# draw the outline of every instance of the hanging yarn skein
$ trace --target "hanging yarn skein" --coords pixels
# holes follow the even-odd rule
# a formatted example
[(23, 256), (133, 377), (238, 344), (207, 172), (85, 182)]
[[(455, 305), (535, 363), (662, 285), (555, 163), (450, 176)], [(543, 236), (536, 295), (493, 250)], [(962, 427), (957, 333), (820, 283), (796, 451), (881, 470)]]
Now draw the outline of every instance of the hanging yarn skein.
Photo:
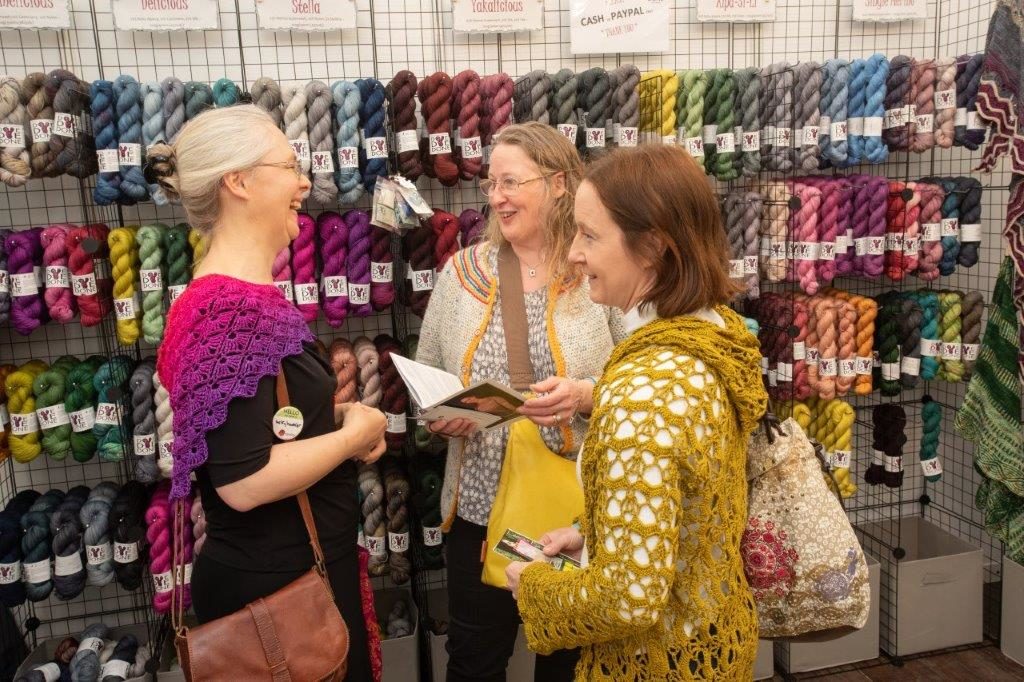
[(95, 422), (96, 400), (97, 396), (94, 381), (95, 374), (106, 359), (95, 354), (74, 366), (67, 374), (64, 406), (71, 423), (72, 431), (69, 437), (72, 457), (77, 461), (83, 463), (92, 459), (96, 452), (97, 440), (92, 430)]
[(140, 226), (135, 236), (138, 253), (139, 278), (141, 294), (141, 330), (143, 338), (147, 343), (159, 344), (163, 337), (164, 329), (164, 311), (163, 307), (164, 291), (164, 234), (167, 229), (165, 225), (158, 223)]
[(357, 382), (360, 402), (369, 407), (379, 407), (382, 396), (382, 388), (379, 370), (379, 354), (375, 345), (368, 337), (360, 336), (353, 343), (353, 347), (359, 372)]
[(941, 352), (941, 345), (939, 327), (939, 304), (937, 292), (929, 290), (919, 290), (915, 295), (922, 312), (922, 316), (920, 332), (921, 340), (921, 378), (927, 382), (937, 377), (941, 364), (940, 358)]
[(403, 584), (409, 580), (412, 567), (410, 552), (411, 545), (409, 529), (409, 515), (407, 503), (410, 493), (410, 485), (397, 462), (389, 457), (383, 467), (383, 481), (385, 489), (386, 503), (385, 513), (388, 535), (390, 576), (394, 584)]
[(299, 235), (292, 241), (292, 270), (296, 305), (302, 313), (304, 321), (309, 322), (316, 320), (318, 311), (318, 287), (316, 279), (316, 223), (312, 217), (305, 213), (298, 213)]
[(331, 204), (337, 199), (338, 189), (334, 177), (335, 171), (334, 158), (335, 150), (332, 109), (333, 95), (326, 83), (318, 80), (308, 82), (305, 92), (307, 104), (308, 134), (311, 157), (312, 193), (313, 199), (323, 204)]
[(155, 362), (148, 358), (136, 367), (129, 381), (131, 392), (134, 464), (133, 471), (135, 479), (143, 483), (153, 483), (159, 480), (160, 474), (157, 458), (156, 422), (153, 393), (154, 389), (153, 376), (155, 372)]
[(282, 97), (284, 112), (283, 122), (285, 134), (294, 152), (303, 174), (309, 177), (311, 161), (308, 131), (308, 120), (306, 112), (307, 100), (305, 88), (301, 85), (293, 84), (282, 89)]
[(921, 198), (919, 216), (920, 231), (922, 239), (916, 275), (924, 281), (933, 281), (940, 276), (939, 266), (942, 260), (943, 250), (941, 240), (941, 212), (944, 199), (944, 194), (941, 187), (932, 183), (918, 182), (916, 188)]
[(373, 228), (370, 224), (370, 216), (363, 210), (350, 210), (344, 214), (343, 219), (348, 229), (348, 238), (345, 268), (348, 279), (348, 313), (364, 318), (372, 313), (371, 296), (372, 281), (371, 266), (372, 235)]
[(332, 342), (328, 352), (330, 365), (336, 377), (337, 387), (334, 396), (334, 403), (337, 404), (353, 402), (358, 400), (358, 367), (356, 357), (352, 343), (345, 339), (339, 338)]
[(380, 408), (387, 417), (388, 423), (385, 438), (389, 449), (400, 449), (405, 440), (408, 396), (406, 387), (391, 358), (391, 353), (401, 353), (401, 346), (395, 339), (386, 334), (380, 334), (374, 340), (378, 355), (378, 367), (380, 374), (382, 389)]
[(156, 612), (161, 614), (169, 612), (171, 602), (173, 585), (171, 573), (172, 568), (171, 557), (171, 509), (169, 502), (170, 481), (163, 481), (155, 490), (145, 513), (146, 535), (149, 547), (150, 572), (153, 577), (154, 587), (153, 607)]
[(41, 494), (31, 489), (20, 491), (9, 500), (0, 514), (0, 568), (6, 581), (0, 586), (0, 603), (9, 608), (13, 608), (24, 603), (26, 598), (25, 586), (22, 580), (22, 532), (21, 519), (38, 499)]
[(254, 105), (268, 112), (278, 128), (282, 130), (284, 116), (281, 87), (274, 79), (267, 77), (260, 77), (251, 85), (250, 94)]
[(113, 551), (111, 541), (111, 513), (112, 505), (119, 492), (120, 486), (112, 482), (102, 482), (93, 488), (80, 511), (80, 519), (83, 529), (82, 541), (86, 563), (87, 584), (100, 587), (111, 583), (114, 579)]
[(969, 381), (973, 375), (975, 365), (980, 349), (982, 318), (984, 310), (984, 299), (980, 292), (972, 290), (964, 293), (961, 302), (962, 309), (961, 326), (962, 357), (964, 370), (963, 381)]
[(193, 81), (184, 84), (184, 95), (185, 115), (186, 121), (194, 119), (196, 116), (213, 107), (213, 94), (211, 88), (204, 83)]
[(909, 149), (914, 152), (921, 153), (935, 146), (935, 91), (937, 72), (936, 61), (931, 59), (921, 60), (914, 59), (912, 70), (912, 101), (913, 115), (910, 121), (913, 133), (909, 141)]
[(53, 556), (50, 523), (51, 518), (58, 507), (63, 502), (65, 495), (61, 490), (51, 489), (37, 499), (21, 519), (21, 525), (24, 532), (21, 541), (23, 574), (25, 579), (25, 589), (28, 600), (38, 602), (46, 599), (53, 591), (52, 571), (51, 560)]
[(984, 142), (986, 130), (977, 115), (976, 104), (984, 60), (984, 53), (973, 55), (961, 55), (957, 60), (956, 96), (957, 106), (955, 124), (954, 144), (975, 151)]
[[(945, 194), (941, 212), (942, 217), (941, 226), (941, 242), (943, 254), (939, 264), (939, 271), (942, 276), (948, 276), (954, 273), (958, 261), (961, 247), (960, 236), (960, 207), (962, 195), (955, 180), (951, 178), (943, 178), (938, 180)], [(927, 177), (925, 182), (935, 180)]]
[(772, 181), (766, 184), (761, 225), (761, 237), (766, 246), (762, 253), (760, 268), (765, 278), (771, 282), (777, 282), (785, 279), (787, 267), (786, 254), (786, 245), (789, 240), (788, 229), (790, 218), (790, 193), (786, 184), (779, 181)]
[(97, 395), (96, 420), (92, 431), (97, 440), (97, 453), (102, 462), (121, 462), (124, 458), (124, 444), (122, 434), (122, 429), (128, 430), (129, 426), (128, 420), (123, 414), (122, 406), (130, 377), (135, 365), (127, 356), (121, 355), (112, 358), (98, 369), (93, 380)]
[(936, 75), (934, 113), (934, 145), (945, 149), (952, 147), (955, 139), (956, 97), (957, 60), (953, 58), (945, 58), (937, 61), (935, 65)]
[(54, 133), (50, 139), (50, 162), (46, 174), (47, 178), (65, 173), (77, 178), (84, 178), (97, 173), (97, 163), (95, 138), (91, 128), (83, 129), (76, 121), (90, 109), (90, 86), (69, 71), (58, 69), (51, 72), (47, 87), (54, 92), (53, 98), (54, 116)]
[(134, 344), (140, 336), (139, 315), (135, 300), (135, 283), (138, 273), (138, 248), (136, 242), (134, 228), (123, 227), (111, 230), (108, 239), (110, 251), (110, 259), (114, 281), (113, 293), (115, 314), (117, 319), (116, 330), (118, 340), (122, 345), (129, 346)]
[(67, 238), (72, 290), (79, 308), (81, 324), (85, 327), (98, 325), (112, 308), (113, 280), (110, 273), (108, 241), (109, 231), (106, 225), (93, 224), (70, 229)]
[(487, 177), (490, 153), (494, 139), (501, 130), (510, 123), (513, 110), (513, 102), (514, 84), (511, 78), (504, 72), (483, 77), (480, 84), (481, 104), (481, 135), (484, 153), (480, 175), (481, 179)]
[(865, 92), (865, 100), (863, 128), (858, 131), (863, 140), (863, 154), (859, 160), (875, 164), (884, 162), (888, 157), (889, 150), (883, 140), (883, 122), (885, 117), (887, 92), (886, 85), (888, 81), (890, 64), (882, 54), (874, 54), (864, 64), (863, 69), (866, 76)]
[(240, 91), (237, 85), (230, 79), (225, 77), (220, 79), (215, 82), (212, 88), (213, 105), (218, 108), (231, 106), (238, 103), (240, 96)]
[(744, 177), (756, 177), (761, 169), (761, 120), (760, 115), (762, 91), (762, 83), (759, 71), (755, 68), (747, 68), (736, 72), (735, 76), (737, 93), (736, 101), (739, 111), (735, 144), (739, 153), (735, 156), (739, 161), (739, 169)]
[(0, 287), (0, 325), (8, 322), (11, 302), (8, 264), (8, 260), (6, 250), (6, 242), (8, 237), (12, 234), (12, 230), (0, 229), (0, 277), (4, 282), (4, 286)]
[(535, 121), (546, 125), (550, 124), (550, 103), (551, 80), (548, 74), (542, 68), (530, 72), (515, 81), (514, 108), (513, 114), (516, 123)]
[(410, 277), (406, 280), (405, 291), (405, 301), (415, 314), (422, 317), (425, 313), (434, 284), (434, 274), (435, 266), (434, 253), (435, 233), (429, 225), (423, 225), (409, 231), (402, 238), (403, 255), (406, 261)]
[[(418, 83), (416, 76), (410, 71), (402, 70), (397, 73), (386, 88), (391, 126), (395, 133), (398, 171), (405, 178), (413, 182), (423, 174), (423, 167), (420, 158), (420, 142), (416, 109), (416, 98)], [(339, 110), (339, 128), (341, 125), (341, 114)], [(336, 106), (341, 107), (335, 95)], [(480, 105), (482, 111), (483, 105), (482, 101)]]
[(736, 152), (735, 128), (737, 120), (735, 109), (737, 93), (735, 78), (731, 70), (721, 69), (715, 71), (715, 76), (708, 94), (715, 93), (714, 101), (715, 105), (706, 121), (715, 126), (715, 135), (714, 144), (709, 146), (705, 139), (706, 159), (709, 173), (722, 182), (732, 180), (738, 176), (735, 160)]
[(793, 128), (793, 102), (794, 72), (789, 63), (783, 61), (771, 65), (761, 70), (761, 76), (763, 81), (762, 118), (766, 139), (762, 140), (762, 162), (768, 170), (790, 172), (794, 169)]
[(452, 83), (452, 113), (455, 137), (453, 151), (454, 160), (462, 180), (471, 180), (479, 175), (482, 164), (483, 151), (480, 130), (480, 109), (482, 105), (480, 95), (480, 77), (475, 71), (468, 69), (457, 74)]
[[(613, 108), (612, 117), (615, 134), (615, 143), (621, 147), (635, 146), (638, 141), (639, 111), (639, 93), (640, 73), (638, 68), (631, 64), (624, 64), (615, 69), (612, 75), (614, 82), (614, 88), (612, 98)], [(680, 95), (681, 80), (677, 73), (676, 78), (676, 96), (677, 102)], [(674, 112), (673, 120), (677, 126), (681, 125), (677, 112)], [(670, 132), (674, 136), (676, 131)]]
[(955, 190), (960, 197), (959, 211), (960, 231), (959, 239), (960, 243), (960, 249), (957, 255), (957, 263), (961, 266), (967, 268), (973, 267), (978, 263), (982, 229), (981, 224), (982, 214), (982, 195), (983, 191), (981, 183), (978, 179), (970, 177), (958, 177), (955, 181)]
[(793, 184), (793, 195), (800, 200), (798, 207), (790, 213), (790, 232), (795, 242), (795, 274), (802, 290), (811, 295), (817, 292), (819, 284), (817, 274), (816, 259), (819, 237), (819, 211), (822, 201), (822, 194), (820, 189), (798, 182)]
[(911, 103), (913, 59), (904, 55), (899, 55), (891, 60), (886, 81), (886, 88), (884, 100), (885, 118), (883, 125), (883, 140), (890, 150), (908, 150), (911, 133), (908, 108)]
[[(160, 83), (152, 81), (141, 84), (140, 91), (142, 102), (142, 142), (144, 150), (148, 150), (152, 145), (165, 142), (163, 101), (164, 93)], [(150, 183), (147, 187), (147, 193), (156, 205), (167, 205), (166, 195), (158, 183)]]
[(384, 504), (385, 494), (378, 469), (376, 464), (360, 463), (358, 467), (358, 482), (366, 546), (370, 553), (368, 569), (370, 575), (378, 576), (386, 574), (389, 569), (387, 551), (387, 529)]
[(35, 410), (34, 379), (47, 368), (46, 364), (37, 360), (25, 363), (6, 376), (5, 385), (10, 422), (10, 429), (8, 439), (8, 447), (16, 462), (25, 463), (32, 461), (42, 452), (38, 419)]
[(920, 347), (921, 343), (921, 324), (923, 320), (923, 312), (915, 297), (911, 296), (903, 296), (899, 302), (899, 331), (901, 347), (901, 359), (900, 382), (903, 387), (909, 389), (914, 388), (919, 384), (921, 361)]
[(591, 158), (604, 152), (607, 146), (606, 133), (607, 120), (613, 115), (611, 79), (605, 70), (595, 66), (579, 75), (579, 90), (577, 96), (578, 105), (583, 109), (581, 124), (584, 129), (582, 136), (578, 136), (577, 146), (584, 157)]
[(427, 221), (434, 234), (434, 270), (438, 273), (442, 271), (446, 263), (460, 249), (458, 240), (460, 231), (458, 219), (453, 215), (445, 211), (435, 210), (433, 216)]
[(70, 489), (50, 518), (50, 527), (52, 539), (52, 549), (55, 562), (53, 577), (53, 587), (57, 597), (65, 601), (78, 596), (84, 589), (86, 582), (86, 574), (82, 558), (83, 550), (83, 528), (80, 518), (80, 512), (91, 490), (85, 486), (77, 486)]
[(360, 150), (361, 164), (363, 168), (362, 176), (363, 184), (367, 192), (372, 192), (378, 177), (387, 176), (388, 156), (388, 148), (385, 125), (386, 105), (384, 86), (377, 80), (372, 78), (364, 78), (354, 82), (360, 93), (360, 122), (363, 134), (363, 146)]
[(794, 137), (799, 140), (799, 146), (797, 167), (806, 172), (812, 172), (818, 169), (821, 150), (819, 142), (821, 117), (819, 109), (823, 79), (821, 66), (817, 62), (807, 61), (798, 63), (794, 70), (794, 94), (797, 111), (794, 123)]
[(393, 255), (391, 250), (392, 232), (377, 226), (371, 226), (371, 242), (370, 263), (371, 281), (370, 294), (373, 310), (379, 312), (389, 307), (394, 302), (395, 294), (393, 268), (394, 270)]
[(329, 211), (320, 214), (315, 222), (319, 239), (319, 251), (322, 262), (322, 308), (328, 324), (335, 328), (339, 327), (347, 317), (349, 300), (349, 291), (346, 264), (349, 236), (349, 226), (339, 213)]
[(458, 169), (452, 160), (452, 151), (450, 121), (450, 104), (452, 85), (450, 77), (445, 73), (440, 71), (420, 81), (418, 92), (427, 135), (421, 142), (421, 153), (424, 163), (424, 170), (428, 176), (436, 178), (445, 186), (453, 186), (458, 183), (459, 175)]
[(140, 85), (131, 75), (121, 75), (114, 81), (113, 88), (118, 139), (117, 150), (120, 177), (119, 192), (119, 204), (133, 204), (146, 199), (148, 195), (148, 186), (142, 170), (142, 106)]
[(145, 514), (149, 500), (147, 487), (139, 481), (128, 481), (120, 490), (112, 505), (109, 523), (112, 529), (114, 572), (117, 581), (124, 589), (135, 590), (141, 586), (144, 566), (147, 562)]
[(166, 286), (168, 293), (168, 305), (172, 304), (183, 291), (191, 279), (192, 269), (192, 253), (189, 241), (189, 227), (182, 223), (165, 229), (163, 237), (163, 252), (164, 256), (163, 267), (166, 277)]
[(0, 80), (0, 123), (4, 123), (3, 134), (3, 145), (0, 149), (0, 181), (11, 187), (23, 187), (32, 174), (31, 156), (28, 148), (31, 144), (28, 115), (24, 103), (22, 87), (16, 78), (4, 75)]
[(352, 205), (365, 193), (359, 168), (360, 158), (360, 129), (359, 120), (361, 104), (361, 93), (354, 83), (347, 81), (336, 81), (332, 87), (333, 99), (335, 106), (335, 136), (337, 160), (338, 165), (335, 178), (338, 190), (338, 202), (342, 205)]
[(110, 205), (118, 201), (121, 196), (120, 185), (120, 169), (118, 157), (117, 124), (114, 91), (114, 83), (106, 80), (97, 80), (91, 84), (91, 110), (98, 161), (98, 174), (93, 194), (94, 202), (101, 206)]
[(863, 58), (851, 61), (848, 91), (847, 149), (848, 154), (844, 167), (852, 166), (864, 160), (865, 146), (866, 141), (864, 136), (865, 116), (867, 105), (868, 61)]
[(955, 291), (943, 291), (938, 294), (939, 306), (939, 334), (942, 342), (941, 359), (941, 365), (938, 375), (940, 379), (951, 382), (963, 381), (965, 369), (962, 359), (962, 295)]
[(52, 459), (59, 461), (64, 460), (71, 451), (70, 436), (72, 431), (64, 403), (67, 389), (67, 374), (80, 362), (77, 358), (70, 356), (61, 356), (49, 368), (36, 376), (33, 382), (33, 391), (35, 398), (35, 408), (42, 436), (41, 443), (44, 452)]
[(176, 141), (181, 129), (186, 121), (185, 96), (185, 86), (181, 80), (172, 76), (164, 79), (161, 83), (161, 88), (163, 95), (162, 103), (164, 127), (164, 141), (168, 144), (172, 144)]
[(942, 414), (942, 406), (929, 395), (925, 395), (922, 399), (921, 417), (922, 423), (919, 456), (922, 472), (928, 482), (936, 482), (941, 480), (942, 470), (941, 461), (938, 456), (939, 443), (941, 434)]
[(689, 70), (681, 72), (680, 85), (677, 98), (677, 108), (681, 113), (677, 114), (677, 123), (680, 127), (678, 133), (680, 144), (685, 146), (688, 152), (698, 163), (702, 163), (704, 154), (703, 145), (703, 113), (708, 81), (706, 72), (700, 70)]
[(830, 59), (825, 64), (822, 84), (820, 105), (821, 109), (819, 140), (822, 158), (836, 167), (841, 167), (846, 164), (848, 157), (848, 119), (849, 115), (851, 66), (850, 62), (842, 59)]
[(481, 240), (486, 224), (486, 218), (477, 209), (467, 208), (459, 216), (460, 243), (463, 249)]
[(54, 116), (52, 99), (54, 93), (46, 88), (48, 76), (42, 72), (34, 72), (26, 76), (21, 85), (26, 114), (25, 119), (26, 149), (29, 155), (30, 175), (34, 178), (44, 177), (49, 161), (49, 140), (52, 134)]
[(45, 278), (44, 299), (50, 319), (61, 324), (67, 324), (73, 320), (77, 312), (77, 305), (71, 289), (68, 262), (69, 257), (67, 241), (68, 227), (63, 225), (51, 225), (40, 231), (40, 243), (43, 249), (42, 262)]
[(39, 290), (40, 284), (34, 269), (43, 265), (43, 249), (40, 241), (42, 229), (32, 228), (26, 230), (10, 232), (5, 241), (11, 301), (9, 315), (11, 324), (18, 333), (27, 336), (47, 321), (48, 317), (43, 295)]

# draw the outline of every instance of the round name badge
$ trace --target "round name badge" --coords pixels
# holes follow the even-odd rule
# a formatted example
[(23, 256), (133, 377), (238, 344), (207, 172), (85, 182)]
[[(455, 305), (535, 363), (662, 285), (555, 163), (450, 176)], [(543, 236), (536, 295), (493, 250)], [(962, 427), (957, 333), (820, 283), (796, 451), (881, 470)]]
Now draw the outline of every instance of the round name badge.
[(296, 408), (292, 406), (287, 406), (279, 409), (275, 414), (272, 421), (274, 435), (281, 440), (286, 441), (290, 441), (294, 439), (299, 435), (303, 428), (304, 420), (302, 413)]

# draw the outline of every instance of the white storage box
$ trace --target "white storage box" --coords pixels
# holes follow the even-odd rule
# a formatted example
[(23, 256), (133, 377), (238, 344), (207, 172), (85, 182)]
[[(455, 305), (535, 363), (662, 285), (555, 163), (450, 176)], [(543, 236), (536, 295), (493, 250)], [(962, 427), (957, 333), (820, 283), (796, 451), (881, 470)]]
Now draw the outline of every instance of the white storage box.
[(382, 682), (420, 682), (420, 673), (418, 627), (418, 613), (410, 592), (406, 590), (386, 590), (375, 593), (375, 608), (380, 626), (386, 632), (387, 617), (397, 600), (402, 599), (408, 604), (408, 616), (413, 627), (411, 635), (390, 639), (382, 639), (381, 645), (382, 653)]
[(1024, 665), (1024, 567), (1005, 556), (1003, 561), (1002, 582), (1001, 631), (1000, 637), (1002, 653), (1006, 656), (1019, 664)]

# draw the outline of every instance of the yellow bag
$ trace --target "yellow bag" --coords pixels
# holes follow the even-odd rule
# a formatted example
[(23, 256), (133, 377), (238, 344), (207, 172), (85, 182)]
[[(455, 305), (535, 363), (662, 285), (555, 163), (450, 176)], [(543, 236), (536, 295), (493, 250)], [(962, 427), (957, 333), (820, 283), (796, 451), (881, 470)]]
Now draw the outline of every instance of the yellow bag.
[(510, 425), (507, 447), (496, 494), (487, 527), (487, 545), (481, 581), (491, 586), (507, 588), (505, 569), (512, 561), (493, 551), (507, 529), (512, 529), (537, 541), (547, 531), (568, 526), (582, 514), (584, 506), (583, 492), (577, 478), (575, 462), (557, 455), (546, 446), (536, 425), (525, 418)]

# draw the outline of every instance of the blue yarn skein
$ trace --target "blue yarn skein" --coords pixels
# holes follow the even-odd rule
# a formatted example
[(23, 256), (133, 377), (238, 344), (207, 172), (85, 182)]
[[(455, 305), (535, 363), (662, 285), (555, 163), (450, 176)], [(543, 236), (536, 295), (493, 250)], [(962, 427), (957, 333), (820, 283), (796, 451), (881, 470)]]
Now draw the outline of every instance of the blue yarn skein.
[(851, 166), (860, 162), (864, 157), (865, 140), (863, 134), (863, 124), (867, 103), (867, 89), (868, 73), (866, 69), (867, 59), (858, 59), (851, 62), (848, 89), (848, 133), (846, 166)]
[[(93, 427), (93, 434), (97, 440), (97, 452), (102, 461), (118, 462), (124, 459), (124, 445), (122, 439), (122, 427), (126, 427), (130, 422), (128, 412), (124, 410), (127, 383), (134, 365), (127, 356), (120, 355), (113, 358), (98, 369), (94, 379), (94, 386), (97, 392), (97, 421)], [(122, 414), (116, 425), (99, 423), (103, 404), (112, 404), (121, 409)]]
[(100, 668), (99, 653), (92, 645), (97, 643), (89, 640), (98, 640), (99, 648), (102, 648), (103, 640), (110, 637), (110, 630), (104, 623), (92, 623), (82, 632), (79, 639), (80, 643), (78, 648), (69, 665), (71, 682), (96, 682), (99, 676)]
[(24, 604), (26, 596), (24, 582), (18, 577), (21, 573), (22, 550), (21, 543), (22, 536), (21, 517), (27, 512), (41, 495), (35, 490), (23, 490), (11, 499), (0, 514), (0, 578), (14, 581), (0, 585), (0, 604), (10, 608)]
[[(820, 105), (822, 116), (828, 118), (831, 125), (848, 122), (849, 102), (849, 83), (851, 72), (850, 62), (840, 59), (832, 59), (825, 62), (823, 84)], [(848, 140), (833, 140), (831, 127), (822, 126), (820, 136), (820, 144), (822, 157), (838, 168), (846, 163), (848, 155)]]
[[(87, 579), (88, 585), (101, 586), (109, 584), (114, 577), (113, 557), (111, 543), (110, 519), (112, 504), (119, 491), (119, 487), (116, 483), (105, 481), (94, 487), (80, 511), (80, 520), (83, 526), (83, 543), (85, 552)], [(105, 558), (101, 559), (93, 556), (97, 550), (105, 551)]]
[[(370, 78), (356, 80), (355, 85), (359, 90), (361, 99), (360, 108), (360, 123), (362, 127), (364, 139), (375, 137), (385, 137), (385, 88), (378, 80)], [(360, 164), (363, 169), (362, 177), (364, 186), (367, 192), (373, 192), (378, 177), (387, 176), (387, 158), (368, 159), (364, 148), (360, 147)]]
[[(885, 109), (886, 84), (889, 72), (889, 63), (883, 55), (877, 53), (869, 58), (865, 66), (865, 70), (868, 76), (867, 85), (866, 103), (864, 115), (866, 120), (871, 118), (884, 119)], [(883, 163), (888, 157), (889, 151), (883, 139), (881, 134), (869, 136), (865, 133), (864, 153), (863, 160), (873, 164)]]
[[(946, 195), (941, 210), (942, 220), (956, 219), (959, 225), (961, 194), (955, 180), (951, 178), (943, 178), (939, 181)], [(939, 271), (942, 276), (948, 276), (953, 274), (956, 268), (961, 248), (959, 235), (952, 236), (942, 236), (941, 241), (943, 252), (942, 258), (939, 264)]]
[(215, 106), (219, 108), (233, 105), (237, 103), (240, 96), (240, 92), (238, 86), (230, 79), (225, 77), (220, 79), (214, 83), (212, 90), (212, 96)]
[(54, 590), (60, 600), (68, 600), (78, 596), (84, 588), (86, 575), (84, 566), (80, 510), (90, 494), (87, 486), (76, 486), (69, 491), (50, 519), (50, 529), (52, 537), (52, 546), (55, 563), (60, 559), (77, 556), (76, 569), (69, 573), (60, 575), (55, 564), (53, 580)]
[(145, 179), (141, 163), (142, 157), (142, 119), (141, 88), (138, 82), (130, 75), (121, 75), (114, 81), (113, 88), (117, 121), (119, 147), (126, 144), (139, 145), (138, 165), (126, 165), (123, 158), (119, 157), (121, 180), (120, 187), (121, 203), (133, 204), (148, 198), (148, 186)]
[[(916, 293), (916, 299), (922, 310), (922, 318), (920, 335), (922, 340), (939, 340), (939, 328), (938, 324), (939, 314), (938, 298), (936, 292), (929, 290), (921, 290)], [(937, 357), (922, 355), (921, 360), (921, 379), (927, 381), (935, 379), (941, 364)]]
[(355, 149), (356, 167), (341, 168), (340, 159), (336, 158), (338, 166), (335, 175), (335, 181), (339, 189), (338, 200), (340, 205), (354, 204), (362, 195), (364, 190), (358, 165), (360, 156), (359, 131), (361, 96), (359, 88), (353, 82), (341, 80), (334, 83), (331, 87), (335, 108), (335, 145), (338, 152), (345, 148)]
[[(113, 85), (112, 81), (98, 80), (92, 83), (90, 89), (90, 109), (93, 121), (95, 145), (97, 150), (117, 150), (118, 144)], [(101, 206), (114, 204), (121, 197), (120, 185), (121, 181), (120, 172), (98, 172), (94, 194), (94, 201)]]
[[(50, 518), (65, 497), (61, 490), (52, 489), (38, 498), (29, 510), (21, 519), (21, 525), (24, 531), (22, 539), (23, 571), (29, 565), (52, 560)], [(51, 593), (53, 588), (52, 571), (47, 579), (31, 583), (29, 576), (25, 574), (25, 589), (27, 598), (34, 602), (45, 600)]]
[[(143, 112), (142, 135), (144, 148), (148, 148), (153, 145), (165, 141), (163, 104), (164, 94), (161, 84), (155, 81), (141, 84), (142, 108)], [(157, 205), (167, 205), (167, 199), (162, 189), (158, 183), (153, 183), (148, 186), (149, 195)]]

